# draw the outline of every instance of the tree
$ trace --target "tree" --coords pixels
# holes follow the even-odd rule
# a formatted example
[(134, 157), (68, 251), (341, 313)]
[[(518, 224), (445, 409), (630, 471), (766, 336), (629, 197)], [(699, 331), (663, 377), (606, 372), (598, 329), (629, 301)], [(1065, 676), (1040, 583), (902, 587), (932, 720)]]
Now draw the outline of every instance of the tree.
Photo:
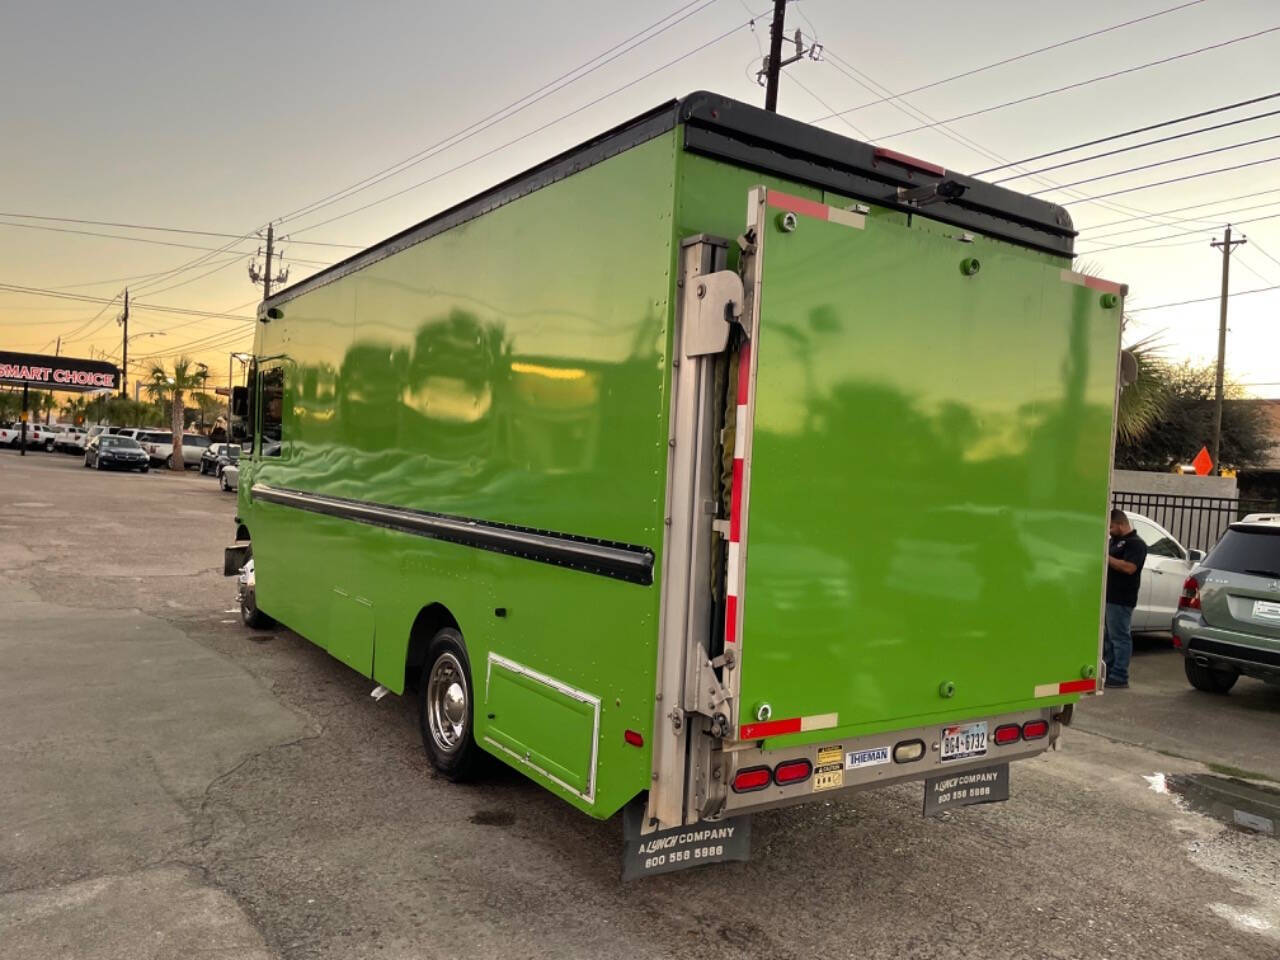
[(1121, 390), (1118, 400), (1116, 422), (1117, 444), (1135, 444), (1159, 422), (1167, 407), (1170, 399), (1166, 366), (1153, 339), (1149, 337), (1131, 344), (1126, 350), (1133, 357), (1137, 370), (1136, 379)]
[(200, 386), (202, 377), (199, 368), (185, 355), (174, 360), (172, 370), (166, 370), (162, 363), (155, 363), (149, 369), (144, 388), (148, 395), (161, 404), (168, 402), (170, 410), (170, 422), (173, 439), (173, 448), (170, 469), (180, 472), (184, 470), (182, 443), (182, 434), (184, 426), (184, 395)]
[[(1215, 368), (1213, 364), (1197, 367), (1186, 361), (1179, 365), (1154, 364), (1151, 376), (1163, 378), (1166, 397), (1162, 412), (1145, 430), (1135, 435), (1121, 436), (1117, 438), (1116, 464), (1118, 468), (1165, 472), (1191, 461), (1202, 447), (1208, 444), (1212, 435), (1214, 411)], [(1268, 456), (1270, 444), (1265, 415), (1257, 405), (1247, 402), (1240, 388), (1228, 383), (1223, 410), (1220, 461), (1214, 468), (1240, 468), (1260, 464)]]

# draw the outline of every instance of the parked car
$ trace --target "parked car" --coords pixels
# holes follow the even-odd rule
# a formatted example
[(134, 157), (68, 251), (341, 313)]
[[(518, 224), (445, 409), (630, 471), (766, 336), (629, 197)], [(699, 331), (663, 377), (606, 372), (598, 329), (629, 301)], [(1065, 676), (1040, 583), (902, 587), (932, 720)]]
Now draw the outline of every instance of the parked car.
[[(30, 448), (43, 448), (47, 450), (52, 450), (54, 446), (55, 434), (47, 425), (35, 423), (27, 423), (26, 446)], [(0, 445), (6, 445), (16, 449), (21, 445), (22, 425), (18, 420), (0, 424)]]
[(111, 469), (119, 469), (138, 470), (146, 474), (150, 467), (148, 456), (136, 440), (126, 437), (102, 434), (89, 441), (86, 447), (84, 463), (85, 468), (93, 467), (100, 470)]
[(200, 455), (199, 468), (202, 475), (220, 476), (223, 469), (229, 463), (237, 462), (242, 452), (240, 445), (229, 443), (211, 443)]
[[(162, 464), (172, 468), (173, 444), (173, 435), (169, 432), (153, 432), (139, 438), (139, 441), (147, 451), (153, 464)], [(184, 466), (187, 470), (199, 467), (199, 460), (204, 448), (209, 445), (208, 437), (198, 434), (184, 434), (182, 436)]]
[(1205, 554), (1202, 550), (1185, 548), (1168, 530), (1146, 516), (1126, 511), (1132, 525), (1147, 547), (1147, 558), (1141, 575), (1138, 604), (1133, 613), (1132, 628), (1133, 633), (1156, 633), (1167, 634), (1171, 631), (1173, 619), (1177, 611), (1183, 583), (1199, 562), (1203, 561)]
[(1280, 686), (1280, 515), (1234, 522), (1194, 574), (1185, 580), (1174, 625), (1174, 645), (1184, 653), (1186, 678), (1195, 689), (1216, 693), (1228, 693), (1241, 674)]
[(234, 491), (238, 490), (238, 474), (239, 468), (238, 463), (234, 462), (224, 466), (219, 476), (220, 482), (220, 486), (223, 491)]
[(68, 453), (83, 453), (88, 439), (88, 432), (85, 428), (74, 426), (65, 426), (55, 435), (54, 449)]

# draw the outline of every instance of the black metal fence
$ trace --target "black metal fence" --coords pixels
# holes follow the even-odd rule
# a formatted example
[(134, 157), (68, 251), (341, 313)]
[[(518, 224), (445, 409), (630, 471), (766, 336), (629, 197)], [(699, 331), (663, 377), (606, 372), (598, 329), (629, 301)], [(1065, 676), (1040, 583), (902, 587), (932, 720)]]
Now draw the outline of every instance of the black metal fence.
[(1280, 505), (1276, 501), (1117, 491), (1112, 494), (1113, 507), (1143, 515), (1168, 530), (1186, 548), (1208, 550), (1214, 546), (1231, 523), (1253, 513), (1280, 512)]

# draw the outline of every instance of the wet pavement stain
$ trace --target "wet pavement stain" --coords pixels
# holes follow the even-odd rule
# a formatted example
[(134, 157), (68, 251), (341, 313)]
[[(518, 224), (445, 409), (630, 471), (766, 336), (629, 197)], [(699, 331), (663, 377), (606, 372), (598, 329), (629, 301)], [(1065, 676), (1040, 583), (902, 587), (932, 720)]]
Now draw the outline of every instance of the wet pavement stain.
[(1233, 778), (1206, 774), (1172, 774), (1163, 776), (1163, 783), (1168, 792), (1180, 797), (1190, 809), (1217, 819), (1234, 829), (1275, 837), (1280, 836), (1280, 790)]

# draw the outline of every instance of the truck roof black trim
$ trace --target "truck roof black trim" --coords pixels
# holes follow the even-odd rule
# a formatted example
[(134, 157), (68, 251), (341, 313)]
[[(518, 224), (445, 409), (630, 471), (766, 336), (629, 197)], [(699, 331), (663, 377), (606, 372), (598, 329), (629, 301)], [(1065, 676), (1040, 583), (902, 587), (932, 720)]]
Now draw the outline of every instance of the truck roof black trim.
[(256, 483), (251, 486), (251, 497), (256, 500), (508, 555), (647, 586), (653, 583), (654, 552), (646, 547), (570, 534), (326, 495), (295, 489)]
[[(670, 101), (598, 135), (274, 294), (260, 305), (259, 312), (342, 277), (663, 134), (685, 123), (685, 150), (991, 236), (1027, 247), (1070, 258), (1075, 234), (1068, 213), (1060, 206), (948, 171), (940, 177), (877, 152), (877, 147), (713, 93), (696, 92), (678, 101)], [(945, 180), (964, 186), (962, 196), (920, 207), (898, 201), (898, 189), (925, 186)]]

